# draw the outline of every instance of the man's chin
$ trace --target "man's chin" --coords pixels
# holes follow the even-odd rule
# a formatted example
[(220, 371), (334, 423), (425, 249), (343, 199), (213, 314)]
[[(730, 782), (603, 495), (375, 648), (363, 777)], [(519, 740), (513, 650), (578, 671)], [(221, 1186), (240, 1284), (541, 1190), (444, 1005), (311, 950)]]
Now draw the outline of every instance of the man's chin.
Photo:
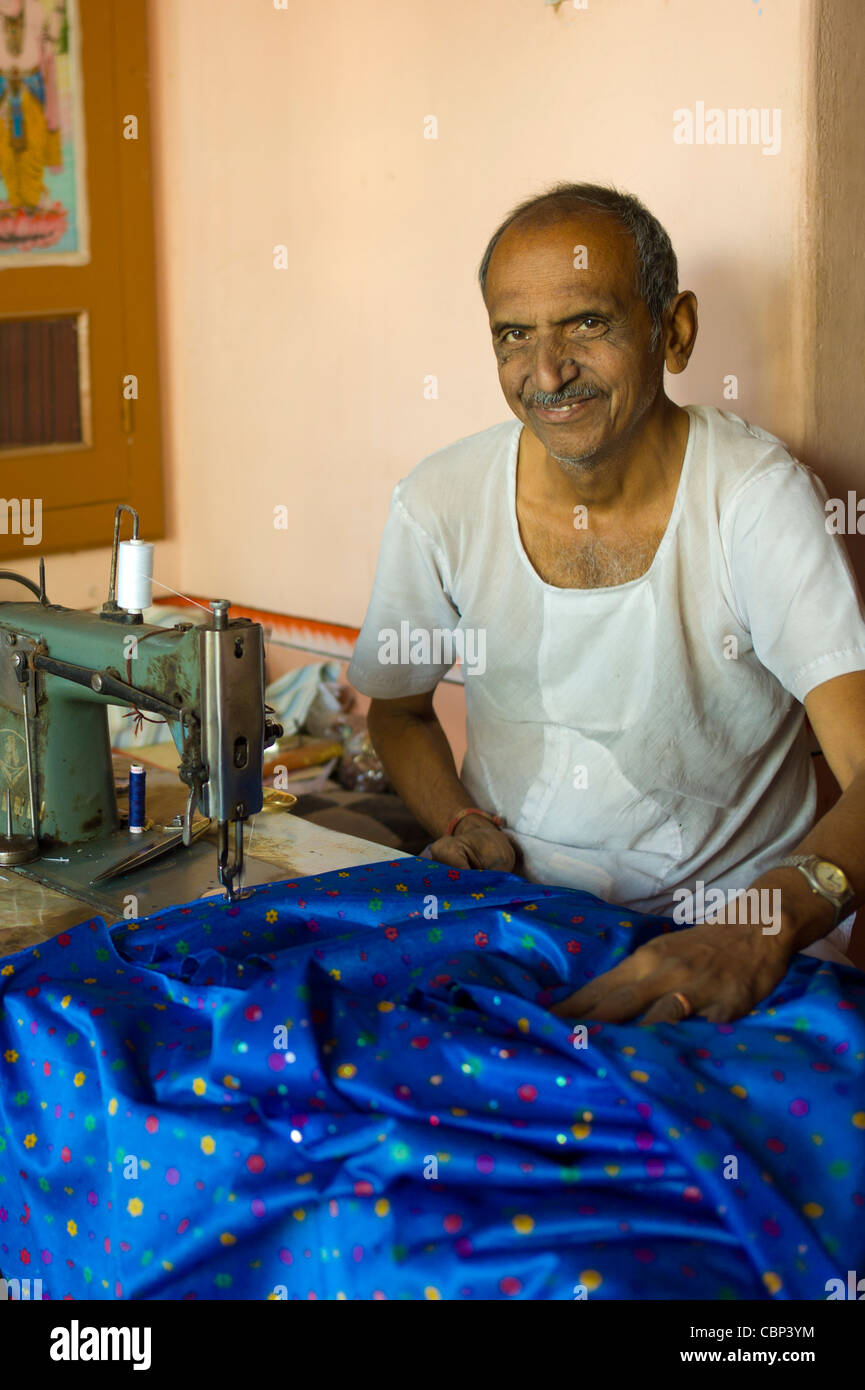
[(533, 418), (533, 413), (529, 412), (523, 421), (535, 436), (549, 457), (567, 466), (585, 468), (600, 460), (599, 456), (603, 450), (603, 439), (598, 438), (604, 431), (597, 428), (598, 421), (594, 422), (595, 429), (585, 429), (590, 422), (576, 421), (569, 427), (542, 428), (542, 423)]
[(567, 466), (584, 469), (592, 467), (596, 463), (600, 461), (601, 447), (597, 443), (591, 446), (575, 444), (569, 449), (565, 441), (556, 440), (550, 443), (542, 441), (549, 457)]

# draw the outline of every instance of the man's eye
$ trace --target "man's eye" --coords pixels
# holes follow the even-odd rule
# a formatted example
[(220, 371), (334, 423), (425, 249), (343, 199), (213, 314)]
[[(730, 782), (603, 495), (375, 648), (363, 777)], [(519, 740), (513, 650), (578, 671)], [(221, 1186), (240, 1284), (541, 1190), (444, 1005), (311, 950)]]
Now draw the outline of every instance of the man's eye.
[(578, 332), (584, 331), (587, 333), (596, 334), (604, 328), (603, 321), (596, 317), (588, 316), (577, 322), (576, 327)]
[(503, 332), (501, 340), (504, 343), (522, 340), (524, 335), (523, 330), (516, 328)]

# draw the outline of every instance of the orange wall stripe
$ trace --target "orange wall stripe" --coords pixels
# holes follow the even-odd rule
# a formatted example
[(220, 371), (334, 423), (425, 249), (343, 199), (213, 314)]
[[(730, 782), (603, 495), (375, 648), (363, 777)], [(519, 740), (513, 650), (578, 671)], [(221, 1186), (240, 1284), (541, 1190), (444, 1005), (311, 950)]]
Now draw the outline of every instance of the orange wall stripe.
[[(305, 634), (320, 641), (325, 640), (353, 647), (359, 634), (359, 628), (326, 622), (294, 615), (289, 615), (245, 606), (241, 604), (231, 604), (230, 616), (242, 616), (259, 623), (274, 636), (281, 637), (296, 636)], [(161, 596), (154, 601), (157, 606), (192, 606), (199, 604), (206, 607), (209, 601), (193, 594), (192, 596)]]

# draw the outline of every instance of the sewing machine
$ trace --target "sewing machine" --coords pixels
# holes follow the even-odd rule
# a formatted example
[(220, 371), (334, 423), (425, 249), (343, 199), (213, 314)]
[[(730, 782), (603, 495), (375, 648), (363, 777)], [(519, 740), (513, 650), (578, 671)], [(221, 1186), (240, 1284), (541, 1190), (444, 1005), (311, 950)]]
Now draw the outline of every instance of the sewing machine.
[[(262, 760), (264, 749), (283, 733), (265, 703), (263, 633), (260, 625), (243, 618), (230, 619), (228, 601), (212, 601), (206, 624), (176, 623), (171, 629), (144, 624), (142, 612), (120, 607), (116, 594), (120, 513), (131, 512), (137, 542), (139, 519), (132, 508), (120, 507), (116, 513), (108, 598), (98, 613), (73, 610), (48, 602), (43, 561), (38, 584), (11, 571), (0, 570), (0, 579), (17, 581), (35, 596), (30, 602), (0, 601), (0, 865), (101, 907), (116, 908), (141, 885), (147, 912), (212, 890), (234, 897), (247, 885), (276, 877), (273, 867), (244, 860), (244, 823), (263, 807)], [(139, 718), (167, 720), (179, 758), (178, 775), (188, 790), (184, 812), (169, 825), (147, 824), (143, 834), (133, 834), (118, 807), (107, 719), (108, 704), (127, 706)], [(216, 858), (200, 837), (213, 823), (217, 828)]]

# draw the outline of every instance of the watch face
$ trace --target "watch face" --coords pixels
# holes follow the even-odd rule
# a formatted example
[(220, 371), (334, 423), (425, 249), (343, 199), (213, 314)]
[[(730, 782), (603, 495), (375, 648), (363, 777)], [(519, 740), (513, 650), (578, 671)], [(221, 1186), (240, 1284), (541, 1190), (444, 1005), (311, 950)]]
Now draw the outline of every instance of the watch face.
[(814, 867), (814, 875), (821, 888), (834, 895), (843, 896), (850, 888), (845, 874), (836, 866), (826, 861), (819, 861)]

